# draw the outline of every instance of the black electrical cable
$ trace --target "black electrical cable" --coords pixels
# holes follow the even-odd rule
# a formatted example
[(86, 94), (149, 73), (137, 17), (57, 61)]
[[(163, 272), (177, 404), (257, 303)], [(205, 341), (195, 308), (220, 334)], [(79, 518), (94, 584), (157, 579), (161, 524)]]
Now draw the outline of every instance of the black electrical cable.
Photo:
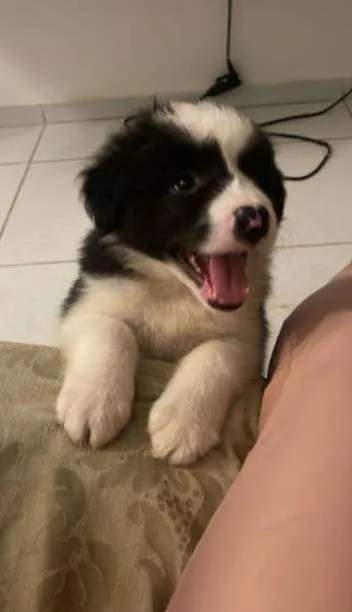
[(295, 114), (267, 121), (260, 123), (261, 127), (265, 127), (293, 120), (312, 118), (324, 115), (332, 110), (350, 96), (352, 92), (352, 87), (336, 100), (321, 110), (312, 112), (299, 114)]
[[(226, 61), (228, 68), (228, 73), (216, 79), (214, 84), (198, 99), (203, 100), (210, 97), (215, 97), (240, 85), (241, 83), (240, 77), (234, 68), (231, 58), (232, 23), (233, 5), (233, 0), (227, 0), (227, 7), (226, 33), (225, 50)], [(289, 139), (312, 144), (324, 149), (325, 151), (324, 155), (315, 168), (305, 174), (296, 176), (285, 176), (284, 178), (289, 181), (302, 181), (313, 177), (320, 172), (332, 156), (333, 150), (332, 145), (327, 141), (298, 134), (271, 132), (267, 132), (270, 137)], [(263, 128), (283, 123), (317, 117), (324, 115), (332, 110), (346, 99), (352, 92), (352, 87), (346, 93), (341, 96), (335, 101), (322, 109), (318, 111), (306, 113), (289, 115), (263, 122), (258, 124)]]
[[(296, 134), (285, 133), (267, 132), (270, 137), (287, 138), (309, 143), (319, 146), (325, 149), (325, 153), (322, 159), (314, 169), (303, 175), (293, 176), (285, 176), (284, 178), (289, 181), (302, 181), (313, 177), (319, 173), (331, 158), (333, 151), (332, 145), (328, 142), (324, 140), (314, 138)], [(317, 111), (306, 113), (290, 115), (260, 123), (259, 125), (263, 128), (291, 121), (301, 120), (323, 116), (332, 110), (345, 100), (352, 92), (352, 88), (351, 88), (336, 100), (325, 107)]]
[(272, 137), (286, 138), (303, 142), (311, 143), (325, 149), (325, 153), (323, 157), (316, 167), (312, 170), (303, 175), (293, 176), (284, 175), (284, 179), (288, 181), (301, 181), (306, 180), (313, 177), (320, 172), (320, 171), (326, 164), (332, 155), (333, 151), (333, 147), (329, 142), (322, 140), (301, 135), (296, 134), (284, 133), (268, 132), (268, 135)]
[[(228, 72), (216, 79), (213, 85), (198, 98), (199, 101), (209, 98), (215, 97), (233, 89), (241, 85), (241, 79), (232, 62), (231, 57), (232, 22), (233, 4), (233, 0), (227, 0), (227, 7), (226, 33), (225, 52), (225, 57), (228, 68)], [(284, 176), (285, 180), (290, 181), (303, 181), (312, 178), (323, 169), (333, 154), (333, 147), (328, 141), (310, 137), (299, 134), (283, 133), (267, 131), (267, 133), (270, 137), (294, 140), (315, 145), (325, 150), (324, 155), (315, 168), (305, 174), (296, 176)], [(259, 126), (263, 128), (283, 123), (311, 118), (315, 118), (326, 114), (336, 107), (352, 94), (352, 86), (347, 92), (342, 95), (336, 100), (325, 107), (318, 111), (299, 114), (294, 114), (277, 118), (259, 123)], [(153, 109), (157, 108), (158, 104), (156, 96), (154, 96)]]
[(227, 63), (231, 62), (231, 48), (232, 26), (232, 14), (233, 2), (232, 0), (228, 0), (227, 7), (227, 14), (226, 35), (226, 39), (225, 54)]
[(225, 59), (227, 67), (227, 72), (217, 77), (214, 82), (199, 98), (200, 101), (210, 97), (215, 97), (239, 87), (242, 83), (240, 75), (235, 68), (231, 59), (231, 45), (232, 23), (232, 16), (233, 0), (227, 0), (226, 32), (225, 49)]

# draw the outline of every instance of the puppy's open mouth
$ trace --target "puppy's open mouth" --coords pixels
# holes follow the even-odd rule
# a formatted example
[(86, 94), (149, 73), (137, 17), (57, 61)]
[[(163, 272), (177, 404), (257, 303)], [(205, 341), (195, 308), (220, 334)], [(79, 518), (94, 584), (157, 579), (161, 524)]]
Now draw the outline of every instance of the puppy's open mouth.
[(188, 275), (199, 287), (202, 298), (212, 307), (223, 310), (233, 310), (241, 306), (246, 300), (249, 290), (246, 272), (247, 252), (240, 252), (224, 254), (204, 255), (192, 252), (185, 252), (180, 258), (180, 262), (184, 270)]

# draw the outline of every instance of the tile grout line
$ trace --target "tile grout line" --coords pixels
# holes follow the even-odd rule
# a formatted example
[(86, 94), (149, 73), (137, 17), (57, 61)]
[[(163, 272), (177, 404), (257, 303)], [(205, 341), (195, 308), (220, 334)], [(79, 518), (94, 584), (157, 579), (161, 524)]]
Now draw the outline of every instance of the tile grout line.
[[(324, 98), (320, 99), (291, 101), (280, 102), (258, 103), (241, 106), (237, 106), (235, 100), (231, 101), (225, 101), (225, 104), (231, 107), (239, 108), (238, 110), (256, 109), (261, 108), (297, 106), (319, 105), (327, 105), (328, 103), (333, 101), (333, 98)], [(68, 119), (61, 119), (51, 120), (46, 117), (45, 105), (43, 106), (39, 105), (39, 107), (44, 114), (48, 125), (62, 124), (67, 123), (78, 123), (91, 122), (111, 121), (118, 120), (122, 121), (132, 113), (136, 111), (132, 109), (122, 114), (110, 114), (98, 116), (93, 114), (91, 117), (87, 116)], [(152, 95), (149, 102), (152, 103)], [(343, 91), (341, 91), (342, 96)]]
[[(32, 159), (31, 164), (33, 166), (40, 164), (59, 163), (71, 162), (80, 161), (91, 160), (94, 156), (94, 154), (82, 157), (74, 157), (46, 159)], [(0, 163), (0, 167), (9, 167), (25, 165), (29, 162), (23, 161), (17, 162), (6, 162)], [(352, 141), (352, 135), (351, 138)]]
[[(94, 157), (94, 152), (89, 155), (74, 157), (67, 157), (44, 159), (33, 159), (33, 156), (31, 154), (31, 165), (45, 164), (54, 163), (60, 163), (80, 161), (84, 162), (84, 161), (88, 160), (88, 161)], [(351, 140), (352, 142), (352, 134), (348, 136), (344, 136), (332, 137), (326, 138), (326, 140), (336, 142), (345, 142)], [(30, 162), (22, 161), (16, 162), (6, 162), (0, 163), (0, 167), (20, 166), (28, 164)], [(286, 145), (297, 145), (297, 143), (289, 141), (283, 141), (279, 143), (280, 147)], [(34, 155), (36, 154), (38, 146), (35, 147)], [(352, 113), (349, 114), (352, 120)], [(39, 137), (41, 141), (41, 133)], [(97, 149), (100, 147), (97, 145)]]
[[(92, 160), (94, 157), (95, 153), (94, 152), (89, 155), (82, 157), (73, 157), (49, 159), (36, 159), (32, 161), (32, 165), (43, 164), (55, 163), (76, 162), (82, 162)], [(96, 148), (96, 150), (99, 150), (99, 144)], [(352, 136), (351, 139), (352, 141)]]
[(284, 245), (276, 246), (274, 253), (275, 256), (275, 251), (280, 251), (292, 249), (308, 248), (312, 248), (312, 249), (316, 248), (329, 247), (352, 246), (352, 240), (350, 241), (335, 242), (331, 243), (330, 242), (312, 243), (304, 243), (300, 244)]
[(70, 264), (76, 264), (78, 260), (74, 259), (67, 260), (56, 260), (44, 261), (24, 262), (18, 263), (0, 264), (0, 270), (5, 269), (11, 268), (11, 269), (15, 268), (19, 268), (39, 266), (57, 265)]
[[(77, 264), (77, 259), (65, 259), (63, 260), (37, 261), (25, 262), (16, 263), (0, 264), (0, 270), (12, 268), (19, 268), (39, 266), (57, 265), (70, 264)], [(279, 251), (305, 249), (312, 249), (326, 247), (341, 247), (352, 246), (352, 241), (348, 242), (344, 242), (324, 243), (316, 243), (314, 244), (304, 243), (297, 245), (276, 246), (273, 256), (275, 257), (275, 253)]]
[[(45, 108), (46, 105), (36, 104), (36, 108), (38, 108), (46, 125), (53, 125), (96, 122), (113, 121), (117, 120), (122, 121), (131, 114), (131, 110), (120, 114), (94, 115), (96, 114), (66, 119), (48, 119)], [(287, 101), (250, 104), (236, 107), (236, 101), (225, 101), (225, 104), (242, 110), (263, 108), (293, 106), (325, 105), (334, 100), (330, 97), (328, 98), (324, 97), (320, 99)], [(5, 129), (15, 127), (33, 127), (43, 125), (40, 123), (36, 122), (30, 123), (3, 124), (0, 127)]]
[[(128, 112), (124, 114), (100, 116), (84, 117), (78, 117), (74, 119), (64, 119), (50, 120), (46, 119), (48, 125), (72, 124), (79, 123), (79, 124), (92, 122), (97, 123), (107, 121), (118, 121), (123, 122), (132, 113)], [(299, 102), (292, 102), (261, 104), (256, 104), (248, 106), (244, 106), (238, 107), (238, 110), (242, 110), (264, 108), (279, 107), (297, 105), (303, 106), (308, 105), (315, 105), (320, 103), (320, 101), (308, 101), (310, 102), (301, 101)], [(40, 108), (46, 117), (45, 109), (41, 107)], [(235, 103), (230, 103), (227, 105), (236, 107)], [(322, 103), (328, 103), (330, 100), (323, 100)]]
[(0, 229), (0, 241), (4, 233), (8, 224), (16, 203), (19, 195), (30, 170), (32, 161), (38, 148), (45, 130), (46, 128), (46, 123), (44, 115), (43, 118), (43, 124), (40, 131), (39, 135), (30, 155), (25, 168), (24, 172), (17, 188), (6, 215), (2, 226)]
[(87, 123), (91, 123), (109, 122), (118, 121), (123, 122), (126, 118), (127, 115), (109, 116), (110, 115), (106, 116), (96, 117), (92, 116), (91, 118), (87, 117), (80, 118), (74, 119), (64, 119), (53, 121), (47, 120), (47, 125), (51, 126), (53, 125), (72, 124), (79, 123), (77, 124)]

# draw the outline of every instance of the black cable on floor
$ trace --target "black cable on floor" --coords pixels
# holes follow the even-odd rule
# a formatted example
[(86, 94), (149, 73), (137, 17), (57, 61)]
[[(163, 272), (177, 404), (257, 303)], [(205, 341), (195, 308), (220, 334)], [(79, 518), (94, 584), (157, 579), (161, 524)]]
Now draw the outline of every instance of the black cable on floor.
[[(267, 132), (270, 137), (283, 138), (287, 138), (292, 140), (296, 140), (313, 144), (325, 149), (325, 153), (322, 159), (314, 169), (302, 175), (294, 176), (284, 176), (285, 179), (289, 181), (302, 181), (313, 177), (319, 173), (327, 163), (331, 157), (333, 152), (333, 147), (328, 141), (305, 136), (297, 134), (270, 132)], [(263, 128), (291, 121), (301, 120), (318, 117), (326, 114), (332, 110), (345, 100), (352, 92), (352, 88), (351, 88), (336, 100), (320, 110), (312, 112), (285, 116), (264, 122), (258, 124)]]
[[(225, 59), (227, 64), (228, 72), (221, 76), (217, 77), (213, 85), (200, 96), (197, 100), (202, 100), (219, 96), (241, 85), (241, 79), (239, 74), (235, 69), (231, 59), (232, 18), (233, 10), (233, 0), (227, 0), (226, 30), (225, 51)], [(303, 181), (311, 178), (318, 174), (325, 166), (333, 154), (333, 147), (328, 141), (297, 134), (266, 131), (270, 137), (294, 140), (301, 142), (308, 143), (318, 146), (324, 150), (324, 154), (317, 166), (305, 174), (296, 176), (283, 176), (288, 181)], [(347, 92), (342, 95), (336, 100), (320, 110), (306, 113), (285, 116), (259, 123), (260, 127), (265, 128), (283, 123), (319, 117), (328, 113), (336, 107), (352, 94), (352, 86)], [(157, 99), (154, 97), (153, 109), (157, 108)]]
[(290, 115), (275, 119), (260, 123), (260, 127), (265, 127), (294, 120), (313, 118), (326, 114), (332, 110), (350, 96), (352, 92), (352, 86), (350, 89), (336, 100), (321, 110), (307, 113), (297, 114)]
[[(240, 85), (241, 81), (239, 74), (235, 69), (232, 62), (231, 57), (232, 24), (233, 4), (233, 0), (227, 0), (226, 30), (225, 53), (226, 62), (228, 67), (228, 72), (222, 76), (218, 77), (210, 88), (200, 96), (200, 100), (216, 97)], [(333, 152), (333, 148), (331, 144), (325, 140), (304, 136), (299, 134), (268, 132), (269, 137), (284, 138), (312, 144), (324, 149), (324, 154), (320, 162), (310, 171), (302, 175), (294, 176), (283, 176), (287, 181), (301, 181), (306, 180), (315, 176), (323, 169), (331, 157)], [(318, 117), (326, 114), (332, 110), (345, 100), (352, 92), (352, 86), (349, 90), (332, 103), (318, 111), (306, 113), (289, 115), (263, 122), (258, 125), (264, 128), (288, 122)]]
[(303, 175), (293, 176), (284, 175), (284, 179), (288, 181), (301, 181), (309, 179), (313, 177), (320, 172), (320, 171), (326, 164), (331, 157), (333, 152), (333, 147), (329, 142), (322, 140), (301, 135), (295, 134), (285, 133), (267, 132), (270, 137), (282, 138), (286, 138), (303, 142), (311, 143), (325, 149), (325, 153), (323, 157), (316, 167), (312, 170)]

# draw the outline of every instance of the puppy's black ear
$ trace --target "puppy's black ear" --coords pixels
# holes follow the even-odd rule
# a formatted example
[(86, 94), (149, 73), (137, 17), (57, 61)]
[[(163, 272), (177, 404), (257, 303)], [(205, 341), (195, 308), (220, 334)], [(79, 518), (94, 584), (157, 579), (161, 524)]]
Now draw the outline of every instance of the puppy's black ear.
[(121, 156), (118, 150), (112, 141), (108, 145), (97, 158), (95, 162), (82, 171), (80, 175), (81, 181), (81, 194), (87, 214), (93, 219), (95, 225), (102, 233), (106, 234), (118, 229), (120, 214), (122, 194), (122, 186), (121, 182), (122, 170), (120, 161)]

